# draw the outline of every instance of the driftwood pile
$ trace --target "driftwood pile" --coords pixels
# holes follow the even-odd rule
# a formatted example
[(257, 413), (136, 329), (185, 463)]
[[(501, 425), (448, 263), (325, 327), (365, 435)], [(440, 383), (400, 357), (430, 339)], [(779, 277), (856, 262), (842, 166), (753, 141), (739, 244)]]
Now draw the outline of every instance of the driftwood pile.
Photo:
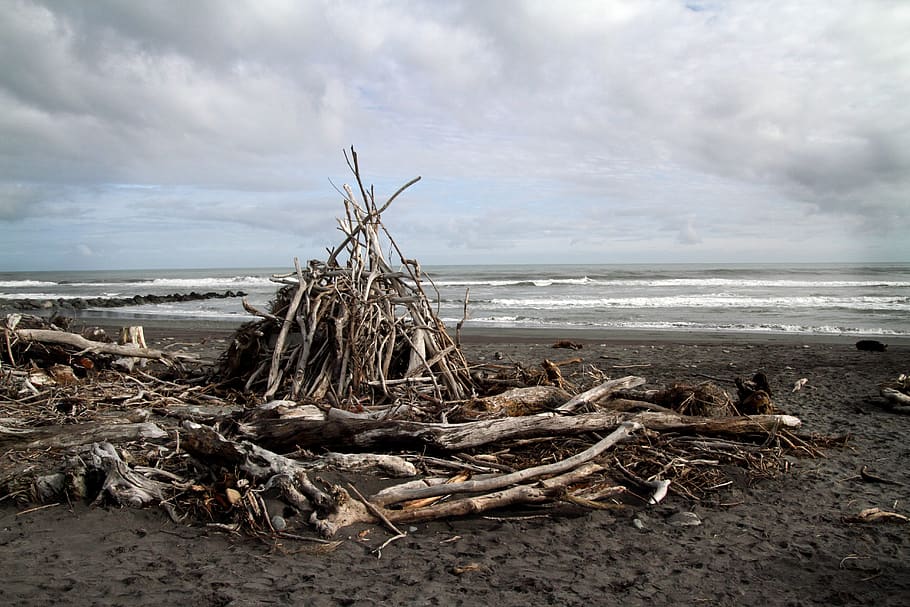
[[(295, 273), (274, 277), (275, 282), (284, 283), (268, 311), (260, 311), (245, 303), (246, 309), (262, 319), (241, 328), (221, 362), (220, 375), (223, 380), (241, 382), (244, 390), (260, 393), (267, 399), (275, 397), (328, 403), (344, 407), (421, 400), (434, 404), (466, 399), (474, 391), (468, 365), (436, 314), (423, 288), (424, 278), (419, 263), (405, 258), (380, 221), (382, 212), (417, 178), (404, 186), (381, 206), (377, 206), (372, 186), (368, 191), (361, 179), (357, 154), (353, 150), (348, 163), (355, 177), (360, 197), (359, 202), (350, 186), (344, 186), (344, 216), (338, 222), (345, 239), (322, 261), (312, 259), (304, 269), (295, 259)], [(400, 263), (396, 269), (386, 260), (385, 251), (390, 249), (396, 253)]]
[(881, 396), (885, 398), (892, 412), (903, 414), (910, 414), (910, 374), (902, 374), (894, 381), (887, 382), (881, 385), (880, 392)]
[[(284, 282), (268, 312), (246, 307), (260, 319), (239, 329), (213, 372), (181, 351), (149, 349), (138, 329), (124, 331), (122, 344), (105, 342), (101, 333), (75, 334), (36, 318), (11, 315), (3, 322), (0, 366), (0, 500), (45, 504), (79, 500), (164, 508), (173, 519), (291, 537), (312, 529), (327, 537), (352, 524), (382, 523), (398, 538), (401, 524), (464, 515), (525, 503), (597, 508), (648, 507), (670, 494), (696, 500), (733, 483), (727, 473), (734, 468), (763, 477), (787, 468), (786, 454), (818, 455), (820, 442), (795, 435), (799, 419), (773, 413), (770, 389), (762, 375), (740, 381), (736, 400), (711, 383), (647, 390), (642, 377), (608, 378), (590, 368), (582, 390), (563, 379), (559, 363), (544, 360), (537, 370), (514, 364), (470, 364), (432, 309), (419, 263), (404, 258), (381, 224), (381, 214), (405, 187), (380, 206), (361, 180), (356, 154), (349, 161), (361, 197), (345, 186), (342, 243), (322, 262), (313, 261), (276, 281)], [(387, 249), (398, 255), (395, 268), (383, 255)]]

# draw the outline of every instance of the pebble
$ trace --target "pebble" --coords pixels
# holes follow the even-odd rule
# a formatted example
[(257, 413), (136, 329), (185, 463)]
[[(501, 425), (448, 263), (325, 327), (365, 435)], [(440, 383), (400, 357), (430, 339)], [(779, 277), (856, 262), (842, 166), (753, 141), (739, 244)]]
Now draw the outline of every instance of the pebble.
[(693, 526), (697, 526), (702, 524), (700, 519), (694, 512), (680, 512), (671, 516), (667, 521), (669, 525), (678, 527)]
[(638, 518), (633, 519), (633, 525), (636, 529), (643, 530), (645, 527), (644, 523)]
[(287, 526), (286, 520), (282, 516), (278, 515), (273, 515), (271, 518), (271, 522), (272, 526), (276, 531), (280, 531), (284, 530)]

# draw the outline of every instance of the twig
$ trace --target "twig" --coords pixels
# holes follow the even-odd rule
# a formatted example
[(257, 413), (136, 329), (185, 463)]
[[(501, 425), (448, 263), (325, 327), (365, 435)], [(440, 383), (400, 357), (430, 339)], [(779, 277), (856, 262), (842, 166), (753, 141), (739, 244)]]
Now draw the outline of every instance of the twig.
[(405, 534), (398, 529), (387, 517), (382, 511), (359, 492), (359, 491), (353, 484), (349, 482), (349, 486), (356, 496), (372, 514), (382, 521), (388, 529), (398, 536), (404, 536)]
[(44, 505), (34, 507), (17, 513), (16, 517), (27, 514), (37, 511), (54, 507), (61, 505), (60, 503), (54, 503), (50, 504)]

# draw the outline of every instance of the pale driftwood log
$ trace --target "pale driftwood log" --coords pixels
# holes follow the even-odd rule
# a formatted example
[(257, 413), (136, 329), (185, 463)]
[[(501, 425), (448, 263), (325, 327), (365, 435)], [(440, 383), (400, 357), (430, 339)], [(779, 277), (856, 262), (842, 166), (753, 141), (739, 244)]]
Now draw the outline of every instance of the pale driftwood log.
[(117, 443), (136, 441), (154, 441), (167, 438), (169, 434), (152, 422), (134, 423), (114, 423), (92, 422), (83, 424), (46, 426), (34, 428), (0, 428), (0, 446), (21, 449), (56, 449), (76, 447), (102, 441)]
[(798, 418), (785, 415), (765, 415), (742, 417), (708, 418), (657, 412), (628, 413), (605, 411), (575, 415), (544, 413), (527, 416), (475, 421), (458, 424), (425, 423), (402, 420), (377, 420), (352, 418), (332, 410), (321, 412), (321, 420), (312, 417), (285, 419), (258, 419), (239, 426), (241, 434), (273, 449), (324, 447), (367, 449), (378, 447), (429, 447), (445, 451), (458, 451), (508, 439), (562, 436), (610, 429), (625, 421), (635, 421), (652, 430), (715, 435), (751, 434), (772, 432), (782, 428), (796, 429), (802, 424)]
[(564, 390), (555, 386), (531, 386), (511, 389), (495, 395), (474, 399), (463, 406), (466, 415), (484, 413), (492, 415), (503, 413), (510, 415), (522, 415), (521, 411), (540, 411), (546, 409), (554, 409), (572, 397)]
[(552, 464), (538, 466), (481, 480), (475, 480), (418, 488), (411, 488), (395, 492), (385, 491), (382, 496), (376, 496), (371, 500), (378, 505), (385, 506), (409, 500), (463, 493), (485, 493), (546, 476), (562, 474), (598, 457), (618, 442), (627, 438), (642, 426), (634, 422), (622, 422), (617, 429), (588, 449), (568, 458)]
[(909, 396), (893, 388), (882, 387), (880, 391), (881, 395), (891, 403), (890, 411), (902, 414), (910, 414), (910, 396)]
[(628, 389), (640, 386), (646, 383), (646, 379), (641, 377), (631, 376), (628, 376), (614, 380), (609, 380), (582, 393), (577, 395), (556, 409), (563, 412), (571, 412), (590, 404), (594, 404), (598, 401), (606, 397), (616, 390), (624, 389)]
[(166, 502), (164, 492), (172, 486), (148, 478), (131, 469), (120, 457), (113, 445), (107, 442), (94, 444), (91, 454), (91, 466), (102, 470), (106, 476), (101, 490), (94, 503), (99, 503), (108, 498), (118, 504), (133, 508), (139, 508), (152, 505), (161, 505), (166, 510), (173, 520), (178, 521), (178, 517), (170, 504)]
[(89, 340), (77, 334), (46, 329), (19, 329), (12, 331), (16, 338), (25, 341), (66, 345), (77, 348), (81, 351), (99, 354), (108, 354), (117, 356), (146, 358), (162, 360), (176, 358), (180, 355), (171, 354), (155, 349), (143, 348), (130, 345), (121, 345)]
[(350, 454), (333, 452), (325, 454), (305, 464), (310, 468), (315, 469), (330, 468), (347, 472), (364, 473), (370, 473), (399, 478), (416, 476), (418, 472), (416, 466), (404, 459), (395, 455), (360, 453)]

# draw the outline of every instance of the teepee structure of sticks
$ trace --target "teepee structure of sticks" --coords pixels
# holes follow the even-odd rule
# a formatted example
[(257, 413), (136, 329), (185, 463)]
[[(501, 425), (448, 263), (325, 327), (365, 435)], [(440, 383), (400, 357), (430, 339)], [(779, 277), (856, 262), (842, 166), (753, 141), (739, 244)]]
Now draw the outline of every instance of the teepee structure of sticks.
[[(344, 239), (323, 260), (312, 260), (303, 268), (296, 258), (294, 272), (272, 278), (281, 285), (268, 313), (257, 310), (244, 301), (245, 309), (262, 318), (239, 329), (221, 362), (221, 378), (244, 378), (244, 387), (269, 399), (326, 401), (335, 406), (423, 400), (441, 404), (468, 398), (474, 391), (467, 363), (422, 287), (427, 279), (416, 260), (406, 258), (381, 221), (381, 216), (397, 197), (421, 178), (417, 177), (404, 185), (380, 206), (376, 201), (374, 187), (365, 188), (356, 151), (344, 155), (356, 181), (357, 194), (350, 185), (343, 185), (344, 215), (337, 220)], [(385, 251), (397, 258), (396, 268), (386, 257)]]

